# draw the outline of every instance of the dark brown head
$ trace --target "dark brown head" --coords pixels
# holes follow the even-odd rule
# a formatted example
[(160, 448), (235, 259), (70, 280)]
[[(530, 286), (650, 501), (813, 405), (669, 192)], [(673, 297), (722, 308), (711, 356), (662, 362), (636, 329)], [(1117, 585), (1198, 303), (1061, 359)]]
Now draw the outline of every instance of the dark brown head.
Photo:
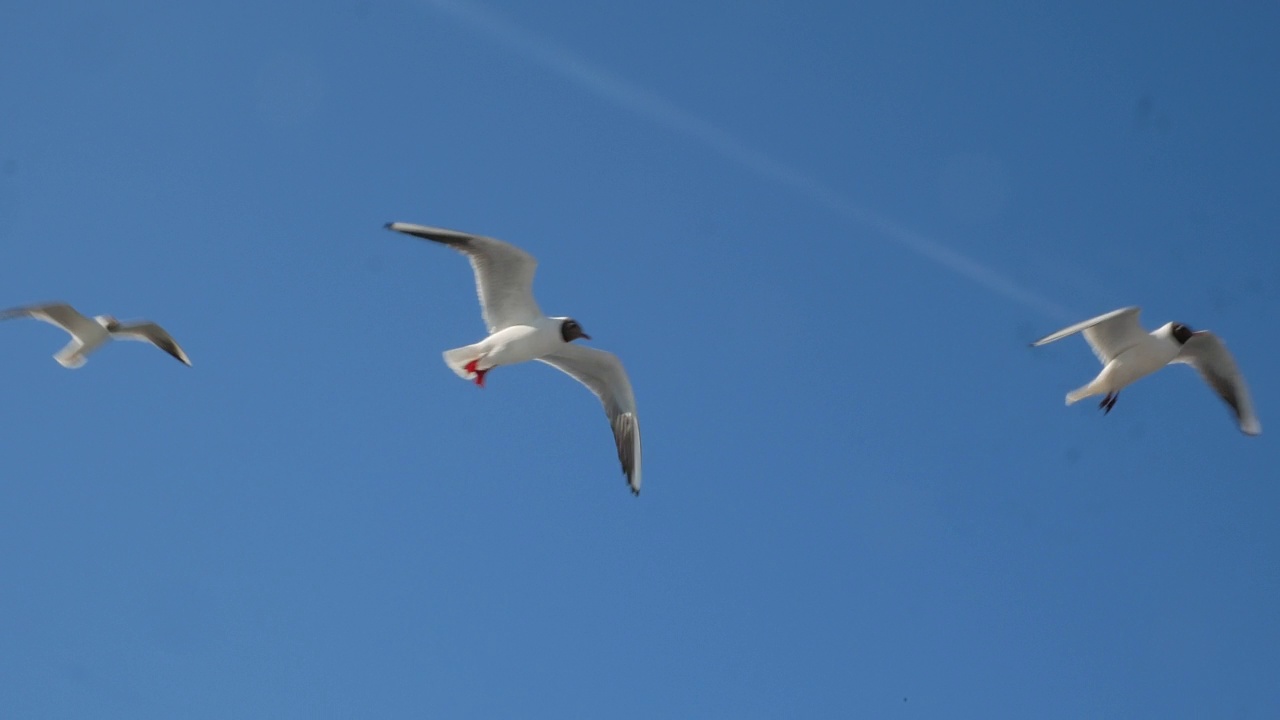
[(1180, 345), (1185, 343), (1193, 336), (1193, 331), (1185, 325), (1178, 323), (1174, 323), (1172, 327), (1171, 333), (1174, 338)]
[(578, 322), (570, 318), (566, 318), (562, 321), (561, 328), (562, 339), (567, 343), (579, 338), (586, 339), (592, 339), (582, 329)]

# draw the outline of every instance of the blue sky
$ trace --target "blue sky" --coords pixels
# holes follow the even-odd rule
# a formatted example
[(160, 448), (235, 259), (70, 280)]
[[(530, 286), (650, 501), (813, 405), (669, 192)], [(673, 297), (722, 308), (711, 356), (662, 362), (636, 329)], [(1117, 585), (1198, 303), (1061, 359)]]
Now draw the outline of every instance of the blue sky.
[[(193, 358), (190, 370), (143, 344), (112, 345), (73, 373), (49, 359), (65, 339), (35, 321), (0, 325), (8, 426), (0, 488), (0, 696), (13, 718), (577, 717), (1273, 717), (1280, 713), (1280, 508), (1275, 319), (1280, 297), (1277, 5), (1109, 3), (805, 3), (364, 0), (289, 4), (17, 1), (0, 25), (0, 306), (63, 298), (86, 311), (164, 323)], [(499, 369), (481, 391), (453, 376), (438, 353), (483, 336), (469, 271), (462, 257), (381, 229), (390, 219), (460, 228), (517, 242), (541, 259), (535, 290), (548, 313), (573, 315), (629, 368), (644, 424), (645, 488), (638, 500), (627, 493), (596, 398), (542, 364)], [(1248, 377), (1266, 434), (1246, 439), (1190, 369), (1171, 368), (1126, 391), (1110, 416), (1061, 399), (1098, 370), (1080, 339), (1031, 350), (1026, 343), (1071, 321), (1135, 303), (1151, 328), (1172, 319), (1222, 334)]]

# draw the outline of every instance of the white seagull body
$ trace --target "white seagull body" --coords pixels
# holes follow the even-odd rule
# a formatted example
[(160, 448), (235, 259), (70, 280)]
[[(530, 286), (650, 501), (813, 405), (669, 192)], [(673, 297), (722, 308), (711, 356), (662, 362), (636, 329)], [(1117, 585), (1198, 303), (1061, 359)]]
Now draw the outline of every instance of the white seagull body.
[(157, 324), (147, 321), (123, 323), (108, 315), (86, 317), (65, 303), (52, 302), (25, 306), (0, 311), (0, 320), (28, 317), (57, 326), (71, 335), (71, 342), (52, 357), (64, 367), (73, 369), (83, 366), (90, 355), (112, 339), (121, 339), (147, 342), (163, 350), (189, 367), (190, 361), (186, 354), (167, 332)]
[(445, 363), (461, 377), (483, 386), (485, 374), (494, 367), (538, 360), (556, 367), (588, 387), (601, 401), (612, 428), (619, 459), (632, 492), (638, 495), (641, 485), (641, 442), (635, 399), (629, 379), (619, 359), (611, 353), (571, 343), (578, 338), (591, 339), (572, 318), (544, 316), (531, 293), (537, 260), (521, 249), (497, 239), (451, 230), (404, 223), (387, 223), (388, 229), (444, 244), (468, 256), (473, 268), (482, 314), (490, 335), (480, 342), (443, 352)]
[(1104, 368), (1094, 380), (1066, 395), (1066, 404), (1070, 405), (1087, 397), (1106, 394), (1100, 405), (1108, 413), (1114, 405), (1121, 389), (1171, 363), (1189, 364), (1196, 369), (1210, 386), (1232, 409), (1242, 432), (1251, 435), (1261, 434), (1261, 425), (1255, 413), (1243, 378), (1232, 356), (1218, 337), (1209, 331), (1194, 332), (1183, 324), (1169, 322), (1148, 334), (1139, 323), (1140, 307), (1126, 307), (1070, 326), (1034, 342), (1033, 346), (1044, 345), (1081, 332)]

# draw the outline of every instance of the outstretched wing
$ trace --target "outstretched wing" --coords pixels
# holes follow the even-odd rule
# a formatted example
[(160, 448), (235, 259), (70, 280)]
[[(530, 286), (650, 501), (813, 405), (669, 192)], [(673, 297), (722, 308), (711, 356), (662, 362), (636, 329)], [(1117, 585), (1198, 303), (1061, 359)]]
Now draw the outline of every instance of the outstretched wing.
[(147, 342), (163, 350), (187, 366), (191, 366), (191, 361), (183, 350), (173, 338), (160, 326), (154, 322), (143, 321), (130, 323), (121, 323), (113, 327), (110, 331), (114, 338)]
[(1258, 435), (1261, 431), (1261, 425), (1254, 411), (1244, 379), (1227, 347), (1216, 335), (1207, 331), (1198, 331), (1184, 344), (1178, 357), (1172, 362), (1188, 364), (1195, 368), (1210, 387), (1230, 406), (1236, 417), (1241, 431), (1250, 435)]
[(81, 314), (68, 304), (60, 302), (49, 302), (12, 308), (0, 312), (0, 320), (28, 317), (54, 325), (74, 336), (79, 337), (96, 329), (100, 330), (101, 326), (95, 321)]
[(388, 223), (385, 227), (395, 231), (445, 244), (467, 255), (472, 265), (484, 320), (490, 333), (518, 324), (527, 324), (543, 315), (532, 294), (532, 283), (537, 263), (531, 255), (515, 246), (497, 239), (446, 229), (403, 223)]
[(567, 344), (556, 352), (538, 359), (569, 375), (588, 387), (601, 401), (612, 428), (619, 459), (632, 492), (639, 495), (641, 484), (641, 439), (635, 400), (630, 382), (620, 360), (611, 353), (575, 344)]
[(1073, 325), (1051, 334), (1034, 342), (1031, 346), (1040, 346), (1059, 340), (1077, 333), (1082, 332), (1095, 355), (1104, 365), (1126, 350), (1142, 342), (1148, 334), (1141, 326), (1138, 319), (1141, 311), (1140, 307), (1128, 307), (1113, 311)]

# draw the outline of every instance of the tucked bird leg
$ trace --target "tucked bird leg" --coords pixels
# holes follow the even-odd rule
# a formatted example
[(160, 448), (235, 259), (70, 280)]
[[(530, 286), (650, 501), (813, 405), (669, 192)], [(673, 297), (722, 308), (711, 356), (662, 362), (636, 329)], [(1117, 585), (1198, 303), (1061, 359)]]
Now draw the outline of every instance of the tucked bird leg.
[(479, 359), (475, 359), (467, 363), (464, 369), (469, 373), (474, 373), (476, 377), (475, 377), (474, 381), (477, 386), (483, 388), (485, 375), (490, 370), (486, 369), (479, 369), (478, 366)]
[(1114, 393), (1108, 393), (1099, 404), (1099, 408), (1104, 410), (1104, 415), (1109, 413), (1116, 403), (1118, 399), (1118, 392)]

